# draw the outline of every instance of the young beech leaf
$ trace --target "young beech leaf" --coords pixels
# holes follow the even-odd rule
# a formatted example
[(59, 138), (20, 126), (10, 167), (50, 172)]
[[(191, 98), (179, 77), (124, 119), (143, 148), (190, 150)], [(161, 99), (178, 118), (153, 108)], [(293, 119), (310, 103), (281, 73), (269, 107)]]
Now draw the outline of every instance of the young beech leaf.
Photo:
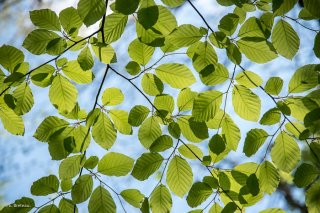
[(134, 162), (135, 161), (131, 158), (123, 154), (112, 152), (110, 152), (107, 154), (99, 161), (98, 166), (98, 172), (102, 173), (102, 174), (110, 176), (124, 176), (128, 174), (131, 170), (133, 166)]
[(90, 196), (92, 192), (93, 186), (93, 180), (91, 175), (87, 174), (80, 176), (75, 182), (71, 190), (71, 193), (72, 201), (77, 204), (86, 201)]
[(108, 213), (116, 213), (116, 205), (109, 191), (102, 186), (98, 186), (93, 192), (90, 198), (88, 206), (89, 213), (103, 212)]
[(153, 212), (165, 213), (170, 211), (172, 207), (172, 199), (171, 195), (169, 191), (165, 185), (160, 184), (159, 186), (155, 188), (151, 194), (150, 201), (150, 206)]
[(156, 153), (144, 153), (138, 158), (135, 164), (132, 172), (131, 175), (137, 179), (141, 181), (148, 179), (150, 175), (151, 175), (156, 171), (158, 170), (161, 165), (163, 160), (164, 160), (162, 156), (160, 154)]
[(177, 195), (177, 196), (182, 197), (188, 192), (192, 184), (193, 180), (193, 175), (192, 170), (190, 166), (185, 159), (182, 158), (178, 156), (174, 156), (170, 162), (168, 167), (166, 180), (169, 187), (171, 191)]

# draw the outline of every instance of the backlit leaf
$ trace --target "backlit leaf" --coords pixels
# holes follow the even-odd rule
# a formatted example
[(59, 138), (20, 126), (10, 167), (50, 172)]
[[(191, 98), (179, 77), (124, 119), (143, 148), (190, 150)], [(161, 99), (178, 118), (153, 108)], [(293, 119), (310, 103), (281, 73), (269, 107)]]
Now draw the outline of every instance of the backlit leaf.
[(98, 166), (98, 172), (99, 172), (105, 175), (112, 176), (124, 176), (128, 174), (131, 170), (133, 166), (134, 160), (131, 158), (123, 154), (112, 152), (110, 152), (107, 154), (99, 161)]
[(193, 175), (192, 170), (190, 166), (185, 159), (182, 158), (178, 156), (174, 156), (171, 160), (168, 167), (166, 180), (169, 187), (171, 191), (175, 194), (180, 197), (183, 197), (189, 190), (192, 184), (193, 180)]

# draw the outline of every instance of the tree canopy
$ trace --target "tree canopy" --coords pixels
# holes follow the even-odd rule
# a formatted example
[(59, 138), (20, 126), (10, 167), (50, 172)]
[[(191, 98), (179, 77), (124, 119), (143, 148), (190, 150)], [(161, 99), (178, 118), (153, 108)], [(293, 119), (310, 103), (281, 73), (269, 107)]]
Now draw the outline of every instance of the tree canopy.
[[(45, 117), (33, 134), (34, 139), (47, 144), (52, 161), (59, 161), (58, 170), (34, 181), (30, 188), (32, 196), (50, 196), (49, 202), (35, 203), (35, 197), (23, 197), (3, 208), (0, 212), (59, 212), (64, 213), (77, 212), (80, 205), (85, 202), (85, 210), (91, 213), (124, 212), (160, 213), (171, 212), (174, 205), (180, 198), (190, 213), (203, 212), (245, 212), (246, 208), (255, 205), (265, 197), (283, 189), (285, 182), (305, 190), (305, 198), (293, 207), (313, 213), (320, 213), (320, 115), (319, 64), (300, 64), (294, 60), (299, 51), (320, 58), (320, 31), (308, 25), (320, 20), (320, 0), (303, 0), (303, 7), (298, 7), (298, 0), (216, 0), (221, 7), (226, 7), (229, 12), (220, 17), (218, 25), (214, 27), (191, 0), (116, 0), (112, 3), (107, 0), (78, 0), (76, 7), (66, 7), (58, 13), (50, 9), (30, 10), (30, 19), (35, 28), (23, 39), (23, 50), (10, 45), (1, 45), (0, 50), (0, 118), (4, 129), (13, 135), (22, 136), (26, 134), (25, 117), (37, 103), (34, 94), (39, 90), (47, 90), (50, 103), (55, 109), (55, 113)], [(281, 58), (296, 64), (296, 70), (282, 70), (280, 62), (278, 73), (265, 80), (260, 70), (248, 70), (247, 64), (269, 64)], [(193, 14), (187, 14), (202, 21), (202, 25), (178, 24), (176, 14), (180, 7), (191, 7)], [(25, 56), (25, 49), (35, 58), (50, 55), (50, 60), (31, 68)], [(79, 97), (86, 87), (96, 87), (94, 96), (86, 98), (86, 102), (90, 102), (91, 108), (82, 107)], [(109, 183), (111, 178), (121, 181), (137, 180), (140, 184), (135, 188), (118, 188)], [(136, 28), (132, 40), (124, 48), (115, 48), (115, 44), (125, 44), (124, 35), (132, 25)], [(297, 28), (307, 31), (315, 42), (302, 50), (301, 43), (306, 39), (297, 32)], [(143, 102), (136, 105), (131, 103), (122, 90), (130, 86), (130, 96), (144, 98)], [(103, 156), (90, 155), (87, 149), (96, 144), (105, 151)], [(224, 168), (233, 153), (240, 153), (243, 159), (233, 159), (231, 166)], [(117, 149), (113, 149), (121, 134), (128, 140)], [(284, 212), (281, 208), (270, 208), (266, 207), (263, 213)], [(139, 148), (138, 154), (126, 149), (126, 142)], [(93, 26), (98, 26), (91, 34), (84, 36), (80, 33)], [(232, 64), (231, 68), (218, 59), (222, 55)], [(128, 54), (130, 61), (119, 60), (121, 54)], [(289, 16), (291, 10), (299, 10), (297, 18)], [(254, 127), (243, 133), (246, 122)], [(120, 82), (117, 86), (107, 86), (116, 79)], [(287, 72), (290, 78), (283, 78), (281, 72)], [(142, 185), (150, 191), (141, 190)]]

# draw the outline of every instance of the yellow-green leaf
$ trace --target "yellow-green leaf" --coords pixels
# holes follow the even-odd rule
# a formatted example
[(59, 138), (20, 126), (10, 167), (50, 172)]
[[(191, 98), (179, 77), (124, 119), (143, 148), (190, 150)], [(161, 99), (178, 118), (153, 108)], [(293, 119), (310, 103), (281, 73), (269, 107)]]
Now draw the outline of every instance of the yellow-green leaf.
[(169, 164), (167, 172), (166, 181), (171, 191), (175, 194), (180, 197), (182, 197), (188, 192), (191, 187), (193, 180), (193, 175), (192, 170), (190, 166), (186, 160), (178, 156), (174, 156), (176, 157), (173, 157)]

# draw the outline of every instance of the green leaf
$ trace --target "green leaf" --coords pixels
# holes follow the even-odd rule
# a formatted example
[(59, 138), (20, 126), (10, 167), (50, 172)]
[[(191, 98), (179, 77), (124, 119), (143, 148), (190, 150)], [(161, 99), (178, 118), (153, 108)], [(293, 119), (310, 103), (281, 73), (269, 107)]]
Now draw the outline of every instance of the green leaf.
[(67, 43), (65, 39), (60, 37), (56, 37), (58, 38), (55, 38), (50, 41), (49, 42), (46, 47), (46, 53), (47, 53), (51, 55), (58, 55), (62, 54), (67, 46)]
[(268, 209), (258, 212), (260, 213), (285, 213), (285, 211), (279, 208), (268, 208)]
[(193, 45), (189, 47), (187, 52), (188, 56), (192, 59), (193, 65), (194, 68), (199, 72), (201, 72), (210, 66), (216, 66), (218, 61), (218, 58), (216, 53), (212, 45), (208, 42), (198, 42)]
[(232, 94), (232, 104), (233, 102), (234, 111), (242, 118), (251, 121), (258, 121), (258, 120), (260, 116), (261, 105), (261, 101), (259, 97), (246, 87), (239, 85), (235, 85)]
[(238, 34), (239, 37), (243, 38), (248, 37), (265, 38), (266, 38), (266, 35), (262, 27), (262, 24), (260, 20), (255, 17), (250, 17), (242, 24)]
[(223, 94), (221, 92), (214, 90), (210, 90), (205, 92), (200, 93), (195, 97), (193, 105), (192, 116), (193, 116), (195, 121), (208, 121), (214, 117), (220, 107), (220, 106), (222, 102), (222, 98)]
[(152, 144), (162, 133), (160, 126), (154, 117), (149, 117), (144, 121), (139, 129), (138, 133), (138, 137), (141, 144), (147, 149), (149, 149)]
[[(109, 44), (119, 39), (123, 33), (128, 20), (128, 16), (118, 13), (113, 13), (105, 17), (106, 18), (105, 23), (103, 28), (104, 34), (105, 43)], [(98, 35), (99, 41), (102, 41), (102, 35), (100, 32)]]
[(56, 132), (52, 135), (50, 137), (48, 143), (49, 147), (49, 152), (52, 158), (52, 160), (61, 160), (67, 157), (70, 153), (74, 149), (75, 145), (74, 143), (69, 143), (74, 139), (73, 136), (74, 127), (66, 127)]
[(143, 91), (149, 95), (154, 96), (158, 95), (162, 93), (164, 88), (162, 81), (155, 75), (150, 73), (145, 73), (142, 78), (141, 83)]
[(124, 95), (120, 89), (113, 87), (111, 88), (109, 88), (105, 89), (102, 95), (102, 101), (103, 105), (108, 106), (115, 106), (121, 104), (124, 100)]
[(250, 71), (242, 71), (244, 72), (240, 72), (235, 78), (238, 84), (242, 85), (248, 88), (255, 88), (261, 85), (262, 85), (263, 81), (261, 77), (255, 73)]
[(91, 46), (93, 50), (95, 55), (99, 60), (100, 61), (106, 64), (108, 64), (116, 62), (116, 57), (115, 52), (111, 45), (105, 45), (98, 43), (100, 44), (94, 44)]
[(291, 115), (291, 110), (288, 105), (288, 104), (282, 101), (278, 101), (277, 103), (277, 107), (281, 112), (282, 113), (285, 115)]
[(247, 178), (246, 185), (248, 188), (249, 193), (253, 195), (253, 196), (257, 196), (258, 195), (260, 191), (258, 178), (257, 178), (256, 174), (252, 174)]
[(193, 208), (198, 206), (204, 202), (212, 193), (212, 190), (210, 186), (205, 183), (201, 182), (197, 182), (193, 184), (188, 194), (187, 198), (187, 202), (189, 206)]
[(171, 195), (169, 191), (165, 185), (160, 184), (160, 185), (155, 188), (151, 194), (150, 201), (150, 206), (152, 210), (152, 212), (162, 213), (166, 213), (171, 211), (172, 205), (172, 199)]
[(12, 134), (17, 135), (24, 135), (25, 129), (24, 123), (22, 118), (19, 116), (11, 109), (5, 104), (0, 103), (0, 116), (2, 123), (3, 127), (9, 132)]
[(64, 192), (69, 191), (70, 191), (73, 185), (72, 180), (73, 179), (62, 179), (61, 182), (60, 186), (62, 191)]
[(192, 91), (190, 88), (185, 88), (180, 91), (180, 92), (177, 99), (177, 104), (179, 111), (187, 111), (192, 109), (193, 108), (193, 104), (194, 100), (197, 95), (197, 93)]
[[(89, 130), (87, 126), (80, 125), (73, 129), (73, 135), (74, 143), (75, 147), (73, 147), (72, 151), (81, 152), (85, 151), (89, 146), (91, 139), (91, 135)], [(64, 141), (65, 146), (66, 148), (66, 141)]]
[(221, 154), (222, 153), (226, 150), (226, 145), (224, 139), (219, 135), (217, 134), (215, 135), (210, 139), (209, 144), (209, 148), (211, 152), (217, 155)]
[(90, 169), (94, 169), (97, 165), (99, 161), (99, 158), (96, 156), (91, 156), (84, 162), (86, 163), (82, 166), (85, 168)]
[(33, 95), (28, 83), (26, 82), (21, 84), (14, 90), (13, 95), (13, 96), (16, 100), (16, 105), (14, 110), (17, 115), (21, 115), (25, 114), (30, 111), (34, 103), (34, 100)]
[(147, 107), (140, 105), (135, 105), (130, 111), (128, 119), (128, 123), (133, 126), (140, 126), (147, 117), (150, 112), (150, 111)]
[(243, 38), (239, 40), (238, 39), (237, 44), (241, 52), (245, 54), (248, 59), (254, 62), (259, 63), (265, 63), (270, 61), (276, 58), (277, 54), (274, 48), (271, 44), (270, 42), (257, 38)]
[[(319, 117), (320, 108), (317, 108), (313, 110), (307, 114), (306, 115), (304, 119), (304, 123), (305, 127), (306, 127), (310, 129), (312, 128), (312, 131), (315, 132), (319, 131), (319, 125), (320, 115)], [(308, 139), (308, 136), (307, 137)]]
[(61, 27), (60, 24), (59, 19), (55, 12), (49, 9), (42, 9), (38, 10), (35, 10), (30, 12), (30, 18), (33, 24), (38, 27), (44, 29), (58, 31), (60, 31)]
[(73, 200), (65, 199), (67, 198), (62, 198), (59, 203), (59, 208), (60, 212), (58, 213), (64, 213), (73, 212), (78, 213), (78, 209), (72, 201)]
[(138, 63), (134, 61), (130, 61), (130, 63), (129, 61), (125, 68), (127, 72), (131, 75), (136, 75), (140, 73), (141, 69), (140, 65)]
[(67, 158), (62, 161), (59, 167), (59, 175), (60, 179), (64, 180), (66, 179), (70, 179), (74, 177), (80, 172), (81, 164), (83, 157), (82, 155), (76, 155)]
[(205, 139), (209, 137), (208, 133), (208, 129), (205, 122), (197, 122), (190, 116), (182, 116), (177, 119), (177, 122), (181, 130), (181, 132), (185, 138), (191, 142), (195, 142), (197, 143), (201, 142)]
[(299, 147), (294, 139), (286, 133), (285, 132), (281, 132), (277, 137), (271, 151), (271, 156), (272, 160), (278, 168), (286, 172), (290, 172), (294, 169), (301, 158), (301, 155)]
[(166, 150), (172, 147), (173, 145), (173, 141), (171, 137), (167, 135), (162, 135), (156, 139), (152, 144), (149, 149), (150, 149), (151, 152), (161, 152)]
[(190, 24), (183, 24), (176, 28), (176, 30), (171, 33), (167, 38), (170, 43), (172, 44), (177, 48), (185, 47), (190, 46), (190, 45), (195, 43), (200, 40), (203, 36), (203, 35), (200, 30), (200, 29)]
[(230, 39), (225, 35), (225, 33), (217, 31), (218, 32), (212, 32), (214, 33), (210, 34), (209, 38), (212, 44), (216, 47), (222, 49), (222, 48), (226, 48), (229, 43), (230, 43)]
[(278, 172), (278, 171), (271, 162), (267, 161), (265, 161), (260, 165), (257, 173), (260, 183), (260, 187), (261, 191), (271, 194), (277, 189), (280, 180), (280, 176)]
[(170, 7), (172, 7), (172, 8), (181, 6), (185, 1), (186, 0), (162, 0), (163, 3)]
[(139, 190), (135, 189), (125, 189), (127, 190), (123, 190), (120, 194), (124, 200), (125, 200), (131, 205), (137, 208), (141, 208), (142, 204), (142, 203), (144, 200), (144, 196)]
[(320, 191), (320, 181), (317, 181), (307, 190), (306, 195), (306, 206), (308, 207), (308, 211), (311, 213), (316, 213), (320, 211), (319, 203)]
[(50, 116), (46, 118), (45, 118), (38, 127), (36, 131), (33, 136), (34, 137), (38, 140), (40, 141), (47, 142), (52, 134), (53, 134), (63, 128), (67, 127), (69, 124), (68, 122), (64, 120), (54, 116)]
[(41, 208), (38, 212), (41, 213), (60, 213), (60, 211), (56, 205), (52, 204), (50, 205), (48, 205)]
[(272, 29), (274, 24), (274, 18), (273, 13), (268, 12), (263, 14), (262, 15), (260, 18), (261, 24), (265, 34), (267, 38), (269, 38), (271, 34)]
[(168, 130), (171, 136), (177, 139), (180, 138), (181, 132), (179, 125), (175, 122), (174, 121), (172, 122), (168, 125)]
[(159, 110), (163, 110), (168, 112), (171, 113), (174, 111), (174, 101), (173, 97), (167, 94), (160, 94), (162, 95), (157, 95), (154, 100), (154, 104), (157, 109)]
[(86, 201), (90, 196), (92, 192), (93, 186), (93, 180), (91, 175), (87, 174), (80, 176), (75, 182), (75, 183), (72, 188), (71, 193), (72, 201), (77, 204)]
[(281, 16), (285, 14), (291, 10), (297, 2), (297, 0), (282, 0), (280, 1), (276, 0), (272, 0), (272, 9), (274, 13), (274, 16)]
[(251, 129), (247, 134), (244, 144), (243, 152), (249, 157), (256, 153), (266, 140), (269, 135), (268, 134), (265, 130), (261, 129)]
[[(291, 111), (292, 116), (299, 120), (300, 121), (304, 121), (305, 116), (311, 111), (319, 107), (315, 102), (310, 99), (306, 97), (302, 98), (301, 97), (297, 97), (295, 98), (287, 98), (285, 102), (286, 106), (289, 108), (289, 112)], [(278, 108), (280, 108), (279, 105)]]
[(223, 31), (226, 35), (230, 36), (234, 33), (237, 28), (237, 26), (239, 22), (239, 16), (235, 14), (231, 13), (228, 14), (221, 18), (219, 23), (218, 28), (222, 33)]
[(194, 76), (191, 71), (188, 67), (182, 64), (173, 63), (169, 63), (167, 64), (163, 64), (157, 67), (155, 72), (160, 79), (174, 88), (178, 88), (182, 89), (183, 88), (188, 87), (196, 82), (196, 80)]
[(299, 37), (295, 31), (291, 26), (290, 24), (283, 20), (280, 20), (275, 26), (273, 29), (272, 36), (272, 42), (274, 46), (278, 53), (286, 58), (291, 60), (296, 54), (298, 51), (300, 45), (300, 41)]
[(116, 213), (116, 205), (113, 199), (108, 190), (107, 190), (101, 186), (98, 186), (93, 192), (91, 196), (89, 201), (88, 208), (89, 213), (97, 213), (101, 212), (108, 213)]
[(231, 186), (231, 182), (229, 177), (228, 176), (225, 172), (220, 172), (218, 175), (219, 182), (221, 189), (226, 190), (224, 191), (229, 191)]
[(162, 162), (164, 159), (160, 154), (156, 153), (144, 153), (138, 158), (135, 164), (132, 172), (131, 175), (138, 180), (142, 181), (148, 179), (152, 174), (158, 170), (162, 163)]
[(106, 10), (105, 2), (100, 0), (80, 0), (78, 3), (77, 7), (78, 13), (81, 18), (82, 19), (84, 24), (88, 27), (93, 24), (95, 23), (105, 14)]
[(62, 69), (64, 74), (73, 81), (79, 84), (87, 84), (92, 82), (94, 78), (94, 76), (91, 70), (83, 71), (82, 67), (81, 69), (81, 65), (78, 61), (74, 60), (75, 61), (69, 61)]
[(151, 46), (164, 46), (164, 37), (171, 33), (177, 26), (177, 22), (175, 17), (170, 10), (163, 6), (156, 5), (156, 7), (153, 3), (151, 4), (148, 3), (145, 8), (141, 8), (138, 12), (138, 23), (136, 25), (137, 34), (140, 41)]
[(144, 7), (141, 6), (137, 14), (138, 16), (138, 22), (142, 25), (144, 29), (149, 30), (147, 29), (152, 29), (152, 27), (156, 24), (159, 19), (159, 7), (153, 3), (152, 4), (146, 3), (149, 4)]
[(188, 192), (191, 187), (193, 180), (193, 175), (192, 170), (190, 166), (185, 159), (182, 158), (178, 156), (174, 156), (170, 162), (168, 168), (167, 172), (166, 181), (171, 191), (175, 194), (180, 197), (182, 197)]
[(200, 148), (195, 145), (191, 144), (184, 144), (186, 145), (181, 145), (178, 149), (178, 150), (180, 153), (182, 155), (187, 158), (192, 159), (197, 159), (198, 156), (201, 159), (203, 156), (203, 154)]
[(52, 76), (55, 70), (56, 69), (52, 66), (47, 64), (35, 70), (30, 74), (33, 85), (34, 84), (41, 87), (45, 87), (49, 86), (52, 82), (53, 76)]
[(266, 92), (272, 95), (277, 95), (281, 92), (283, 85), (283, 80), (279, 77), (270, 77), (267, 82), (264, 88)]
[(298, 69), (296, 71), (291, 78), (289, 84), (288, 92), (291, 93), (297, 93), (306, 91), (313, 88), (318, 85), (318, 77), (319, 75), (317, 71), (318, 69), (318, 65), (314, 64), (310, 64), (301, 67)]
[(77, 101), (78, 92), (75, 86), (71, 83), (66, 78), (59, 74), (55, 76), (49, 90), (49, 97), (51, 102), (60, 112), (67, 113), (71, 111), (74, 107)]
[(104, 155), (98, 164), (98, 172), (99, 172), (105, 175), (112, 176), (124, 176), (128, 174), (131, 170), (133, 166), (134, 162), (135, 161), (131, 158), (123, 154), (112, 152), (107, 153), (109, 154)]
[(316, 56), (316, 57), (320, 58), (320, 33), (317, 33), (317, 35), (315, 37), (313, 49), (314, 53)]
[(299, 13), (298, 18), (304, 20), (309, 20), (318, 19), (312, 15), (306, 8), (302, 8)]
[(88, 70), (92, 68), (94, 64), (93, 58), (90, 50), (88, 46), (83, 49), (82, 50), (78, 56), (77, 60), (79, 64), (83, 71), (84, 70)]
[(110, 149), (116, 141), (117, 135), (116, 129), (115, 129), (113, 124), (109, 118), (105, 113), (101, 112), (100, 112), (96, 121), (92, 129), (92, 135), (95, 141), (102, 147), (106, 149)]
[(140, 209), (141, 213), (150, 213), (149, 206), (149, 202), (147, 197), (145, 197), (141, 207)]
[(240, 140), (240, 130), (238, 127), (228, 115), (226, 118), (224, 118), (221, 124), (222, 128), (222, 135), (224, 135), (227, 146), (229, 148), (235, 151), (237, 150), (238, 144)]
[(48, 195), (53, 193), (58, 192), (59, 186), (59, 182), (58, 178), (54, 175), (48, 175), (50, 176), (43, 177), (34, 182), (33, 183), (30, 190), (32, 195), (39, 196), (43, 196)]
[(210, 65), (208, 66), (200, 72), (200, 78), (203, 83), (208, 86), (214, 86), (218, 84), (220, 84), (226, 81), (229, 77), (229, 73), (226, 67), (222, 64), (217, 64), (217, 66)]
[(227, 48), (226, 51), (228, 58), (235, 64), (240, 64), (242, 59), (242, 57), (241, 53), (239, 49), (235, 44), (231, 43), (230, 43)]
[(138, 7), (140, 0), (116, 0), (115, 5), (115, 9), (119, 12), (123, 14), (128, 15), (134, 13)]
[(226, 205), (225, 206), (221, 212), (222, 213), (235, 212), (237, 210), (237, 206), (234, 202), (230, 202)]
[(281, 116), (281, 112), (280, 110), (276, 108), (271, 108), (273, 109), (268, 110), (262, 117), (259, 123), (263, 125), (273, 125), (280, 122)]
[[(35, 206), (34, 200), (30, 198), (26, 197), (23, 197), (20, 199), (15, 200), (15, 202), (1, 209), (1, 212), (6, 213), (15, 213), (17, 212), (22, 213), (26, 213), (31, 211)], [(17, 205), (16, 207), (12, 208), (12, 207), (16, 205)]]
[(2, 45), (0, 48), (0, 64), (6, 69), (12, 73), (14, 72), (14, 69), (16, 66), (24, 61), (24, 55), (22, 51), (12, 46), (6, 45)]
[(238, 15), (239, 19), (239, 23), (242, 24), (246, 19), (246, 13), (242, 8), (236, 7), (235, 8), (233, 12), (234, 14)]
[(110, 109), (109, 114), (117, 130), (123, 134), (130, 135), (132, 134), (132, 128), (130, 124), (128, 122), (128, 118), (129, 116), (127, 112), (123, 110), (111, 110)]
[(76, 36), (77, 35), (79, 30), (83, 23), (79, 15), (77, 10), (73, 7), (69, 7), (64, 9), (59, 13), (59, 16), (60, 22), (63, 28), (68, 34), (72, 36)]
[(55, 33), (47, 30), (41, 29), (37, 29), (28, 34), (23, 43), (23, 47), (27, 49), (30, 53), (37, 55), (43, 54), (47, 51), (47, 47), (50, 42), (56, 39), (57, 39), (61, 38)]
[(224, 209), (217, 203), (213, 204), (215, 205), (212, 205), (209, 211), (209, 213), (222, 213), (220, 212)]
[(293, 180), (295, 184), (299, 187), (305, 187), (312, 183), (319, 175), (320, 173), (317, 168), (315, 168), (312, 164), (302, 163), (297, 169), (294, 175), (294, 179)]
[(319, 3), (319, 0), (308, 0), (304, 2), (304, 5), (306, 9), (307, 9), (309, 13), (315, 17), (320, 18), (319, 5), (320, 1)]
[(149, 62), (155, 50), (155, 48), (147, 45), (139, 41), (139, 39), (135, 39), (129, 44), (128, 51), (129, 55), (133, 61), (134, 61), (144, 66), (145, 65)]

